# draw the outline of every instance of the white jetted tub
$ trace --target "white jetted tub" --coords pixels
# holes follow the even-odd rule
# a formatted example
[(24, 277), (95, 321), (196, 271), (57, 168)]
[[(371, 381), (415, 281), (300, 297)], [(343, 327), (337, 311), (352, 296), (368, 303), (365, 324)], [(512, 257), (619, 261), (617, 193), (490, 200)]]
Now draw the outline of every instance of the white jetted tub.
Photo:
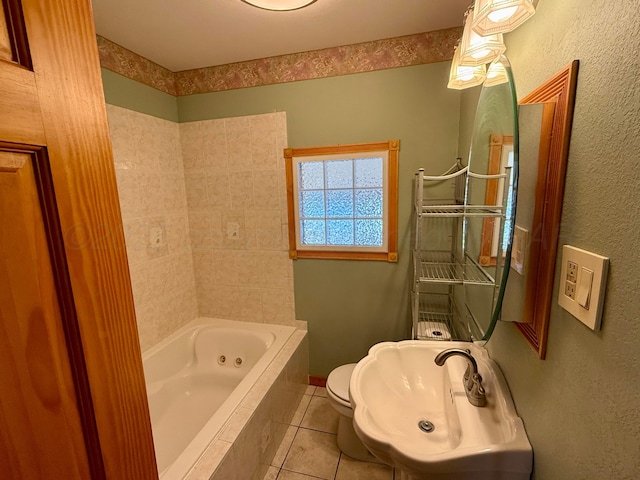
[(206, 318), (197, 318), (143, 354), (143, 360), (156, 455), (160, 477), (164, 480), (178, 480), (184, 477), (218, 433), (252, 386), (295, 331), (294, 327)]

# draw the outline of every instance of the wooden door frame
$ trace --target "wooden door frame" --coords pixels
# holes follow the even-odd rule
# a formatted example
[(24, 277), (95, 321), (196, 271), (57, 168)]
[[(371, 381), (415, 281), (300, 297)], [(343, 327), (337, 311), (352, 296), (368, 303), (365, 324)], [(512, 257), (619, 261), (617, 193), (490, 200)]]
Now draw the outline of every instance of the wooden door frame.
[[(45, 145), (52, 196), (46, 200), (57, 217), (59, 236), (51, 232), (58, 289), (67, 300), (67, 314), (64, 319), (67, 350), (72, 367), (80, 411), (86, 425), (94, 421), (94, 428), (84, 428), (85, 444), (92, 463), (92, 478), (123, 479), (158, 479), (144, 378), (114, 169), (91, 5), (89, 0), (3, 0), (4, 11), (12, 36), (14, 61), (0, 60), (0, 89), (5, 81), (25, 86), (15, 93), (31, 106), (27, 112), (11, 110), (11, 98), (0, 99), (0, 134), (6, 145)], [(14, 118), (6, 114), (19, 115), (25, 128), (14, 128)]]

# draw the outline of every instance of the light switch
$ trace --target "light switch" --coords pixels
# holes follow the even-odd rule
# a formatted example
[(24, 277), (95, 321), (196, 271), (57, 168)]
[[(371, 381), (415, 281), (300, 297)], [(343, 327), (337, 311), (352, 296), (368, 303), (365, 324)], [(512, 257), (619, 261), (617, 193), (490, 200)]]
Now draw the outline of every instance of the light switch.
[(576, 300), (580, 306), (588, 310), (589, 308), (589, 302), (590, 298), (593, 279), (593, 271), (583, 267), (581, 270), (580, 279), (576, 296)]
[(562, 253), (562, 265), (558, 298), (558, 304), (591, 329), (596, 330), (600, 328), (604, 300), (604, 296), (608, 271), (609, 258), (568, 245), (564, 245)]
[(528, 249), (528, 230), (516, 225), (514, 231), (511, 259), (511, 267), (521, 275), (525, 275), (525, 269), (526, 257)]

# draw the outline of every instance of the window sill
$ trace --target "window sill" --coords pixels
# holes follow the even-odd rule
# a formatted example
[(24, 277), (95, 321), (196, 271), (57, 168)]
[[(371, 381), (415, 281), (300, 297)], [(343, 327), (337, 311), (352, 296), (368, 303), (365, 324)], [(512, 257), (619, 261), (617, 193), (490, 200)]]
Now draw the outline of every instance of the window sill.
[(356, 252), (334, 251), (329, 251), (289, 250), (289, 259), (327, 259), (350, 260), (360, 260), (381, 261), (385, 261), (394, 263), (398, 261), (398, 254), (395, 252)]

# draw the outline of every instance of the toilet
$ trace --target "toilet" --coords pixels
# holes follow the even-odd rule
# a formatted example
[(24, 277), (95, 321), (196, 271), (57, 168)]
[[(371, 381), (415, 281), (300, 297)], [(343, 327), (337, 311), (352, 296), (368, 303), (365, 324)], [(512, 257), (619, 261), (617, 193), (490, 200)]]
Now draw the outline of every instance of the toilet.
[(326, 386), (327, 394), (330, 405), (339, 413), (339, 421), (337, 439), (337, 443), (340, 450), (348, 456), (359, 460), (378, 463), (382, 463), (369, 452), (354, 431), (353, 422), (353, 411), (350, 403), (349, 392), (349, 384), (352, 372), (357, 364), (353, 363), (340, 366), (331, 371), (327, 379)]

